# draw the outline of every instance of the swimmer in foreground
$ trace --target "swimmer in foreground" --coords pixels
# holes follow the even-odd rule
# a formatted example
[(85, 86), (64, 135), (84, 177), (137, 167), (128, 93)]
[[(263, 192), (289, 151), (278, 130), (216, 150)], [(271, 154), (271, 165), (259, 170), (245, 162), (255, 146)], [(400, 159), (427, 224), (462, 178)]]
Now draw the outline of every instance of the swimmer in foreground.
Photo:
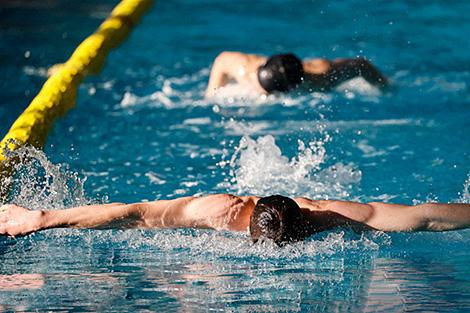
[(310, 90), (327, 91), (345, 81), (357, 77), (362, 77), (371, 84), (382, 89), (388, 85), (388, 80), (380, 71), (364, 58), (327, 60), (319, 58), (302, 61), (292, 53), (274, 55), (269, 58), (262, 56), (237, 52), (222, 52), (215, 58), (211, 71), (206, 96), (210, 97), (216, 94), (217, 90), (232, 81), (254, 87), (260, 94), (269, 94), (275, 92), (285, 92), (295, 88), (302, 84)]
[(315, 233), (339, 227), (351, 227), (356, 230), (374, 230), (390, 232), (433, 231), (446, 231), (470, 227), (470, 204), (450, 204), (430, 203), (413, 206), (381, 203), (376, 202), (365, 204), (354, 202), (331, 200), (312, 200), (305, 198), (290, 198), (277, 195), (261, 198), (254, 196), (237, 196), (225, 194), (219, 194), (200, 197), (186, 197), (169, 200), (159, 200), (151, 202), (128, 204), (116, 203), (97, 205), (91, 205), (60, 210), (31, 210), (11, 204), (0, 207), (0, 234), (10, 236), (26, 235), (38, 231), (53, 228), (92, 228), (97, 229), (128, 228), (208, 228), (233, 231), (249, 231), (253, 242), (269, 239), (280, 245), (301, 240)]

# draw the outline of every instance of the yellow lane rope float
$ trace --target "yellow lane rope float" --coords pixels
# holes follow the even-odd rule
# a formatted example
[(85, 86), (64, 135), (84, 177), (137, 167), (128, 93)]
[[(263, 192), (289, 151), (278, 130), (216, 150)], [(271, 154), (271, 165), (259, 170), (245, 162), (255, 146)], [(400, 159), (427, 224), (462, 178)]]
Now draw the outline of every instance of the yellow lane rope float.
[(64, 115), (67, 111), (75, 105), (78, 85), (88, 75), (97, 74), (101, 69), (110, 50), (117, 47), (128, 35), (134, 25), (140, 20), (143, 15), (153, 5), (153, 0), (122, 0), (114, 9), (109, 16), (94, 33), (84, 40), (75, 50), (67, 62), (55, 67), (53, 72), (40, 91), (23, 113), (17, 119), (12, 125), (9, 131), (0, 143), (0, 162), (6, 161), (5, 150), (14, 150), (23, 145), (29, 144), (39, 148), (44, 145), (47, 135), (57, 117)]

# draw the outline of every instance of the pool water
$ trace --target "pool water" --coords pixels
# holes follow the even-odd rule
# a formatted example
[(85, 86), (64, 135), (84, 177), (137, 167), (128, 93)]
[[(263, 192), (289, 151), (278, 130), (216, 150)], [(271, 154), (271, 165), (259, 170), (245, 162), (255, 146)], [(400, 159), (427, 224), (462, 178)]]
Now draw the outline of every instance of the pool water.
[[(16, 152), (23, 162), (14, 178), (10, 201), (30, 207), (55, 209), (87, 203), (109, 201), (133, 202), (214, 193), (303, 196), (319, 199), (341, 199), (415, 204), (430, 201), (470, 203), (470, 102), (468, 49), (470, 41), (469, 1), (384, 2), (352, 1), (206, 1), (181, 0), (158, 2), (119, 50), (112, 52), (101, 75), (86, 80), (80, 88), (77, 107), (55, 125), (43, 152), (28, 148)], [(47, 231), (22, 238), (0, 238), (0, 311), (207, 311), (398, 312), (403, 311), (468, 312), (470, 308), (470, 247), (468, 230), (442, 233), (387, 234), (380, 232), (357, 234), (347, 229), (318, 234), (303, 242), (280, 249), (269, 243), (252, 245), (247, 234), (204, 230), (58, 230)], [(48, 66), (64, 61), (83, 38), (92, 32), (118, 1), (34, 1), (27, 2), (5, 1), (0, 4), (0, 63), (4, 74), (0, 78), (0, 129), (3, 134), (42, 86)], [(329, 93), (299, 93), (261, 98), (242, 86), (228, 85), (214, 99), (203, 99), (212, 60), (223, 49), (263, 54), (292, 51), (304, 58), (366, 56), (393, 81), (393, 89), (382, 93), (358, 78)]]

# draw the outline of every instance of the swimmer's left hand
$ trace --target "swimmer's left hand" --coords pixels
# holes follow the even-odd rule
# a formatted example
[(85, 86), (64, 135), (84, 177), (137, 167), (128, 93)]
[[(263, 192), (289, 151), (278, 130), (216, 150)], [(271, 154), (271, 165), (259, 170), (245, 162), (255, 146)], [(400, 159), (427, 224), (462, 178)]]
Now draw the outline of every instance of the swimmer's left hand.
[(26, 235), (33, 232), (41, 229), (42, 218), (44, 213), (41, 211), (34, 211), (12, 204), (8, 204), (0, 207), (0, 235), (12, 236), (13, 237), (21, 235)]

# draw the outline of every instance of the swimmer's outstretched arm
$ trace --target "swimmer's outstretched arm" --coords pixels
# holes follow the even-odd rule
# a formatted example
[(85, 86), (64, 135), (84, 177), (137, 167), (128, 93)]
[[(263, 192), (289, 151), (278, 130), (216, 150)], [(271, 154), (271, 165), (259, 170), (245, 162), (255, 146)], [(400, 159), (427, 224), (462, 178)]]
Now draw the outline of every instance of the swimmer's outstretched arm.
[(338, 59), (333, 61), (329, 70), (327, 73), (327, 78), (331, 84), (336, 85), (341, 83), (347, 80), (358, 76), (362, 77), (366, 80), (371, 84), (376, 86), (380, 88), (383, 88), (389, 85), (388, 79), (373, 65), (367, 60), (363, 58), (357, 58), (353, 59)]
[[(348, 220), (365, 225), (373, 229), (390, 232), (425, 231), (444, 231), (461, 229), (470, 227), (470, 204), (455, 203), (451, 204), (433, 203), (429, 203), (413, 206), (375, 202), (366, 204), (354, 202), (342, 201), (312, 201), (302, 198), (296, 200), (301, 206), (314, 211), (326, 211), (333, 212), (340, 215)], [(338, 221), (338, 226), (346, 224), (344, 219)]]
[(470, 227), (470, 204), (456, 203), (447, 204), (439, 203), (429, 203), (412, 206), (381, 203), (369, 203), (368, 205), (373, 208), (372, 214), (365, 222), (370, 226), (376, 229), (386, 231), (447, 231), (461, 229)]
[(186, 197), (169, 200), (160, 200), (151, 202), (130, 204), (116, 203), (96, 205), (90, 205), (60, 210), (46, 210), (34, 211), (11, 204), (0, 207), (0, 235), (17, 236), (52, 228), (89, 228), (100, 229), (123, 228), (176, 228), (180, 227), (209, 228), (233, 230), (246, 230), (254, 202), (253, 197), (240, 197), (222, 194), (199, 197)]
[(0, 208), (0, 234), (12, 236), (23, 235), (42, 230), (53, 228), (95, 228), (99, 229), (116, 228), (124, 228), (139, 227), (142, 222), (142, 214), (144, 207), (139, 204), (132, 204), (113, 203), (109, 204), (81, 206), (62, 210), (30, 210), (13, 204), (5, 205)]

